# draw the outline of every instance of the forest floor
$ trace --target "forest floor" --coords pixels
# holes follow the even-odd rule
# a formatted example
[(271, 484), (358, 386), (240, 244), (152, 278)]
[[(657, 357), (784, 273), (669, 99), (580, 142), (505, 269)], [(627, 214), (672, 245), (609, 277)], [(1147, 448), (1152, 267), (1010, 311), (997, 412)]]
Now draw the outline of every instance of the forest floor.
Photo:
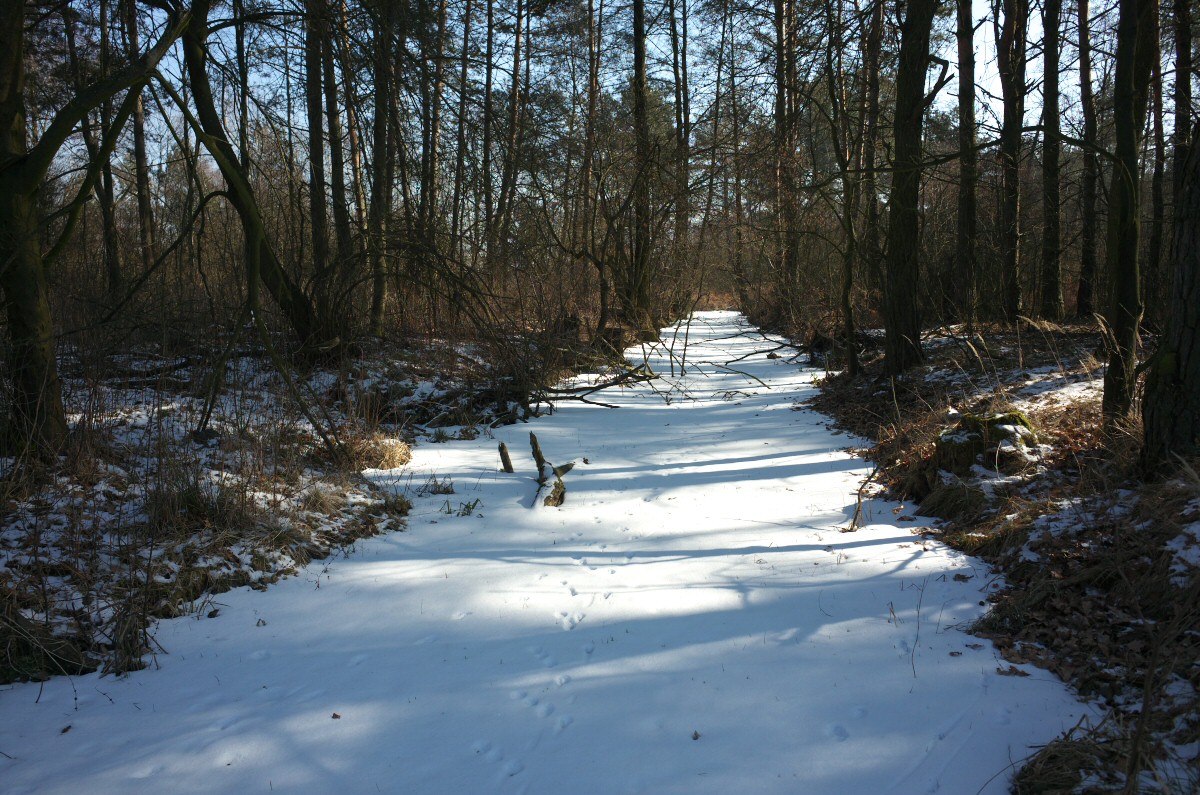
[[(902, 379), (821, 377), (787, 342), (763, 334), (732, 313), (704, 313), (613, 365), (571, 380), (550, 415), (502, 400), (478, 353), (456, 346), (427, 346), (411, 358), (376, 355), (347, 371), (308, 373), (302, 386), (352, 455), (334, 462), (277, 378), (251, 357), (230, 363), (223, 399), (207, 407), (198, 367), (183, 361), (127, 361), (119, 379), (71, 378), (77, 444), (64, 469), (35, 480), (6, 477), (0, 530), (0, 679), (46, 679), (0, 689), (0, 774), (6, 792), (527, 792), (1006, 792), (1016, 779), (1026, 792), (1115, 787), (1133, 748), (1143, 784), (1178, 793), (1196, 785), (1196, 475), (1134, 491), (1127, 460), (1093, 429), (1096, 368), (1084, 331), (981, 340), (949, 332), (930, 338), (931, 367)], [(998, 410), (1022, 412), (1032, 434), (991, 422), (981, 460), (936, 439), (941, 431)], [(556, 477), (539, 484), (528, 432), (563, 476), (564, 503), (546, 506)], [(517, 471), (502, 472), (497, 443), (506, 442)], [(952, 520), (918, 517), (916, 496)], [(964, 475), (939, 474), (940, 455)]]
[(928, 363), (896, 379), (885, 376), (882, 357), (868, 353), (863, 374), (853, 379), (842, 373), (827, 377), (810, 405), (835, 418), (839, 426), (874, 440), (864, 452), (877, 466), (874, 479), (894, 499), (919, 501), (916, 514), (939, 518), (933, 532), (941, 541), (985, 560), (1002, 576), (1003, 587), (989, 595), (991, 610), (974, 632), (993, 641), (1006, 661), (1035, 664), (1055, 673), (1106, 711), (1100, 724), (1080, 727), (1043, 749), (1022, 770), (1014, 787), (1020, 792), (1200, 792), (1200, 479), (1191, 462), (1179, 461), (1173, 476), (1144, 482), (1138, 467), (1141, 430), (1137, 422), (1105, 434), (1100, 415), (1103, 382), (1102, 341), (1095, 328), (1023, 323), (1019, 329), (986, 327), (971, 335), (961, 327), (939, 329), (923, 341)]

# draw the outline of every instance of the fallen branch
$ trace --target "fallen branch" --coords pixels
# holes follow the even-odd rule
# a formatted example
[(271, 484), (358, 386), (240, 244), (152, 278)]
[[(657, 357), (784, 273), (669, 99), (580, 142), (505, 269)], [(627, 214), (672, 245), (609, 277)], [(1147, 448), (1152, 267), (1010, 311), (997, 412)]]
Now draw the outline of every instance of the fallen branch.
[(875, 478), (881, 470), (877, 466), (858, 488), (856, 496), (856, 506), (854, 515), (848, 527), (842, 528), (841, 532), (856, 532), (860, 525), (862, 516), (862, 509), (864, 493), (867, 487)]
[(587, 386), (564, 388), (548, 387), (542, 391), (548, 394), (564, 396), (568, 399), (580, 399), (575, 396), (584, 396), (616, 386), (623, 386), (627, 384), (646, 382), (657, 379), (659, 375), (643, 370), (629, 369), (623, 371), (614, 378), (608, 381)]

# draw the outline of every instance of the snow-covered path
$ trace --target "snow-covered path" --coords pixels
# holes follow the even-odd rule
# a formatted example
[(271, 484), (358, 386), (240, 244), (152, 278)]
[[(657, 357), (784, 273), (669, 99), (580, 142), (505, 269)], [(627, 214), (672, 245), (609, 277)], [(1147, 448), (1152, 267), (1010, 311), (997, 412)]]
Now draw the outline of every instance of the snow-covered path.
[[(455, 493), (417, 497), (409, 531), (362, 542), (351, 556), (318, 564), (263, 593), (244, 590), (220, 595), (217, 618), (186, 618), (162, 623), (156, 638), (170, 652), (157, 658), (160, 667), (119, 680), (94, 676), (17, 686), (0, 691), (0, 793), (922, 793), (1006, 792), (1010, 765), (1072, 724), (1085, 712), (1061, 683), (1037, 668), (1027, 677), (999, 675), (1009, 665), (961, 628), (980, 615), (990, 576), (981, 564), (911, 532), (915, 523), (897, 505), (869, 500), (863, 528), (853, 535), (839, 532), (854, 512), (854, 492), (869, 469), (842, 450), (854, 442), (827, 429), (827, 419), (792, 406), (811, 392), (812, 372), (766, 357), (763, 338), (730, 313), (700, 314), (691, 325), (684, 378), (674, 377), (662, 350), (649, 360), (664, 379), (594, 396), (619, 410), (566, 402), (554, 416), (499, 430), (494, 439), (421, 446), (409, 468), (371, 474), (380, 483), (419, 488), (430, 475), (451, 479)], [(579, 461), (566, 478), (567, 500), (561, 509), (531, 506), (536, 486), (527, 433), (533, 429), (551, 462)], [(495, 443), (507, 440), (517, 474), (502, 474)], [(677, 374), (683, 337), (674, 339)]]

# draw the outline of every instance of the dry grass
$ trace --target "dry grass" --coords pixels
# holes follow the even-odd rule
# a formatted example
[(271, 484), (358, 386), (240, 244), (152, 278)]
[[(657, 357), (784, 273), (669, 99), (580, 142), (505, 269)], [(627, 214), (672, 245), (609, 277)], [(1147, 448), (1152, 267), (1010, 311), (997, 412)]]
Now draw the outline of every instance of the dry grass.
[[(97, 668), (116, 674), (140, 668), (155, 650), (151, 632), (155, 618), (206, 611), (213, 595), (240, 585), (260, 588), (311, 561), (348, 547), (359, 538), (400, 526), (408, 507), (401, 496), (372, 493), (357, 471), (366, 467), (398, 468), (411, 457), (408, 445), (362, 423), (346, 421), (349, 456), (333, 458), (319, 453), (321, 442), (278, 409), (267, 406), (264, 395), (237, 385), (198, 444), (191, 436), (198, 401), (187, 396), (157, 395), (148, 402), (108, 405), (118, 390), (94, 385), (82, 394), (85, 404), (58, 465), (17, 466), (0, 485), (5, 510), (0, 527), (0, 680), (33, 679)], [(142, 423), (131, 431), (126, 416)]]
[(299, 504), (301, 509), (309, 512), (329, 515), (338, 513), (345, 508), (347, 501), (344, 491), (339, 491), (322, 484), (314, 484), (304, 491), (300, 498)]
[(342, 442), (348, 453), (351, 466), (355, 469), (400, 469), (412, 459), (411, 448), (405, 441), (376, 432), (356, 435)]
[(1118, 783), (1116, 777), (1103, 775), (1103, 771), (1115, 769), (1122, 756), (1120, 749), (1111, 740), (1101, 742), (1095, 732), (1080, 731), (1076, 728), (1046, 745), (1024, 763), (1017, 772), (1012, 783), (1012, 795), (1045, 795), (1049, 793), (1076, 793), (1086, 777), (1103, 780), (1110, 788)]

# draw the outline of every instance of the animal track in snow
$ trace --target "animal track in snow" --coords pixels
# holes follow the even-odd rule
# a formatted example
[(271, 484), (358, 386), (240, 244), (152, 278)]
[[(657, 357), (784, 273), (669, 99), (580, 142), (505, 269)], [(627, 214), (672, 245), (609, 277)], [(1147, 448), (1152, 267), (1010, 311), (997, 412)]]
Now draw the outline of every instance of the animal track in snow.
[(826, 726), (824, 732), (826, 736), (838, 742), (842, 742), (848, 739), (849, 733), (846, 728), (838, 724), (831, 724)]
[(557, 659), (548, 653), (539, 645), (534, 647), (530, 647), (530, 651), (533, 655), (544, 667), (551, 668), (557, 666)]
[(517, 759), (510, 759), (505, 763), (505, 753), (502, 747), (494, 745), (490, 740), (480, 738), (473, 742), (471, 746), (472, 753), (490, 763), (497, 764), (504, 762), (499, 771), (505, 777), (511, 777), (516, 775), (524, 769), (523, 763)]
[(585, 614), (581, 612), (570, 614), (565, 611), (559, 611), (556, 615), (557, 619), (564, 630), (572, 630), (585, 618)]

